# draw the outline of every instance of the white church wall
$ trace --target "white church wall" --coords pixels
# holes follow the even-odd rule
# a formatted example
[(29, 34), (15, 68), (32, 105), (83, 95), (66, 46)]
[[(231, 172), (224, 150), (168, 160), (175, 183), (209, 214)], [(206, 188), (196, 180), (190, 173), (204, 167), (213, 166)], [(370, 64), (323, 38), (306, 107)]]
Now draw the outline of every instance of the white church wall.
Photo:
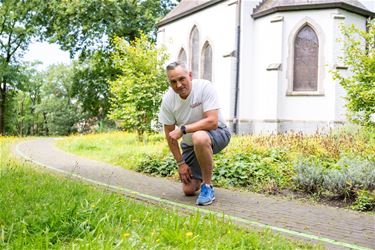
[[(331, 111), (333, 105), (332, 80), (328, 72), (327, 63), (332, 52), (331, 51), (330, 41), (332, 41), (332, 22), (331, 13), (336, 10), (317, 10), (313, 11), (303, 11), (283, 13), (285, 26), (284, 33), (284, 37), (283, 52), (284, 50), (281, 90), (279, 94), (281, 95), (280, 101), (279, 120), (310, 121), (329, 121), (333, 119)], [(293, 46), (295, 35), (299, 28), (303, 26), (306, 22), (310, 24), (318, 37), (319, 43), (319, 54), (318, 87), (319, 91), (316, 93), (298, 95), (298, 92), (292, 95), (288, 93), (291, 85), (293, 72)]]
[(276, 67), (276, 64), (280, 64), (282, 59), (282, 32), (283, 22), (271, 23), (275, 16), (265, 17), (265, 18), (256, 20), (254, 23), (252, 38), (254, 42), (253, 45), (252, 54), (247, 56), (252, 59), (251, 65), (245, 73), (247, 78), (251, 79), (248, 91), (241, 93), (242, 101), (246, 102), (248, 93), (251, 93), (252, 110), (247, 110), (241, 109), (241, 115), (250, 117), (255, 120), (272, 119), (277, 119), (277, 91), (279, 87), (278, 84), (278, 71), (276, 70), (267, 71), (267, 68), (272, 64)]
[(255, 32), (254, 20), (251, 16), (252, 10), (255, 8), (259, 1), (242, 1), (241, 26), (241, 43), (240, 54), (241, 52), (240, 61), (240, 72), (239, 101), (238, 99), (239, 106), (238, 110), (239, 114), (239, 118), (241, 123), (248, 123), (257, 111), (257, 107), (254, 105), (254, 101), (257, 97), (256, 93), (254, 90), (255, 87), (254, 74), (253, 70), (258, 61), (254, 59), (254, 46), (256, 37)]
[[(339, 36), (338, 24), (342, 22), (355, 24), (364, 27), (366, 18), (353, 13), (339, 9), (295, 11), (274, 13), (254, 20), (251, 16), (252, 11), (259, 1), (250, 1), (242, 0), (241, 27), (241, 55), (239, 97), (238, 107), (239, 133), (246, 133), (281, 132), (289, 130), (308, 132), (314, 132), (318, 129), (329, 128), (345, 121), (345, 102), (342, 97), (345, 93), (342, 87), (334, 80), (329, 72), (337, 66), (344, 66), (338, 62), (337, 57), (342, 54), (336, 40)], [(225, 1), (158, 28), (158, 43), (166, 46), (171, 56), (170, 61), (176, 60), (181, 48), (185, 50), (189, 65), (190, 59), (189, 37), (194, 24), (198, 28), (200, 40), (199, 45), (201, 51), (205, 42), (209, 40), (213, 54), (213, 81), (218, 90), (222, 105), (223, 115), (230, 125), (233, 120), (236, 59), (232, 52), (236, 50), (236, 32), (237, 6), (236, 1)], [(305, 22), (309, 22), (318, 36), (320, 49), (319, 56), (319, 90), (312, 95), (293, 93), (290, 83), (292, 70), (292, 54), (294, 35)]]
[[(332, 126), (345, 120), (345, 114), (344, 102), (341, 97), (345, 91), (333, 80), (329, 71), (336, 60), (337, 52), (335, 41), (337, 39), (335, 15), (344, 14), (351, 23), (364, 24), (364, 18), (346, 11), (336, 9), (330, 10), (287, 12), (277, 13), (255, 20), (253, 34), (254, 43), (252, 50), (252, 61), (250, 70), (246, 72), (245, 78), (253, 79), (251, 84), (246, 83), (246, 91), (241, 93), (241, 106), (245, 105), (252, 108), (246, 110), (241, 108), (241, 118), (248, 125), (242, 124), (243, 132), (259, 133), (263, 132), (291, 130), (314, 131)], [(304, 22), (308, 22), (314, 27), (319, 39), (320, 52), (319, 57), (319, 65), (321, 69), (318, 77), (321, 82), (321, 91), (313, 95), (288, 95), (288, 87), (291, 68), (291, 55), (290, 51), (293, 47), (294, 34)], [(282, 62), (280, 71), (276, 70), (279, 62)], [(274, 70), (266, 71), (267, 67)]]
[[(337, 42), (340, 32), (338, 28), (340, 18), (345, 17), (345, 24), (349, 24), (353, 23), (360, 27), (365, 28), (365, 18), (353, 13), (339, 9), (331, 9), (333, 10), (316, 11), (309, 14), (307, 12), (305, 16), (313, 20), (312, 24), (318, 27), (317, 32), (319, 38), (320, 46), (324, 46), (322, 55), (320, 55), (322, 60), (320, 66), (323, 70), (320, 80), (322, 80), (322, 90), (323, 96), (303, 96), (296, 98), (293, 96), (285, 96), (283, 91), (279, 94), (283, 96), (281, 105), (282, 109), (279, 116), (281, 121), (285, 120), (299, 121), (303, 123), (307, 122), (312, 125), (312, 133), (317, 129), (327, 129), (346, 122), (345, 112), (346, 112), (344, 99), (345, 91), (337, 82), (332, 79), (332, 74), (328, 71), (332, 70), (337, 63), (337, 57), (343, 54)], [(301, 17), (291, 15), (290, 17), (285, 16), (285, 20), (296, 21)], [(291, 27), (286, 26), (285, 32), (290, 34)], [(286, 87), (285, 81), (290, 80), (283, 78), (283, 86)], [(286, 63), (291, 62), (287, 58)]]
[[(170, 23), (159, 28), (158, 37), (158, 45), (164, 44), (171, 57), (168, 62), (177, 60), (180, 49), (184, 48), (187, 56), (188, 66), (190, 62), (190, 56), (189, 37), (191, 31), (195, 24), (199, 32), (199, 47), (201, 52), (205, 42), (208, 41), (212, 47), (213, 61), (213, 77), (212, 81), (217, 89), (222, 106), (222, 112), (225, 119), (230, 120), (232, 113), (230, 109), (230, 103), (233, 102), (232, 98), (234, 89), (232, 85), (234, 74), (234, 57), (228, 55), (236, 49), (236, 31), (235, 27), (236, 17), (236, 4), (228, 5), (228, 0), (221, 3), (186, 17), (175, 22)], [(193, 78), (198, 78), (201, 76), (193, 76)]]

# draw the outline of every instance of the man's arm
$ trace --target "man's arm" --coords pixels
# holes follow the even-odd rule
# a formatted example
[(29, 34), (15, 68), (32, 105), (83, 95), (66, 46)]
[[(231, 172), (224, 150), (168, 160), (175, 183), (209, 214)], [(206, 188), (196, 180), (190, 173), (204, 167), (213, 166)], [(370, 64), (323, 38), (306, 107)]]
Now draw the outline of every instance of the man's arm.
[(203, 119), (200, 120), (196, 122), (190, 124), (186, 124), (186, 132), (189, 133), (195, 132), (197, 131), (204, 130), (208, 131), (210, 130), (217, 129), (218, 127), (218, 116), (219, 110), (217, 109), (213, 110), (210, 110), (203, 113)]
[[(180, 166), (179, 164), (179, 172), (180, 178), (183, 183), (188, 184), (191, 180), (191, 171), (187, 164), (185, 163), (184, 163), (178, 143), (177, 139), (173, 139), (170, 135), (172, 132), (176, 130), (174, 125), (164, 125), (164, 130), (166, 139), (171, 152), (173, 154), (174, 158), (177, 162), (183, 162)], [(183, 135), (182, 134), (180, 130), (181, 135), (179, 138)]]
[(174, 125), (164, 125), (164, 130), (166, 139), (171, 152), (173, 155), (176, 161), (178, 162), (182, 161), (182, 157), (180, 149), (178, 143), (177, 139), (173, 139), (170, 135), (171, 132), (174, 131), (176, 126)]
[[(211, 110), (204, 112), (203, 117), (204, 118), (196, 122), (189, 124), (185, 124), (187, 134), (188, 133), (192, 133), (197, 131), (204, 130), (208, 131), (210, 130), (217, 129), (218, 125), (218, 115), (219, 109), (214, 109), (216, 110)], [(169, 131), (169, 137), (175, 140), (177, 140), (182, 137), (182, 133), (180, 129), (174, 127), (176, 126), (172, 125), (173, 127), (169, 128), (173, 130)]]

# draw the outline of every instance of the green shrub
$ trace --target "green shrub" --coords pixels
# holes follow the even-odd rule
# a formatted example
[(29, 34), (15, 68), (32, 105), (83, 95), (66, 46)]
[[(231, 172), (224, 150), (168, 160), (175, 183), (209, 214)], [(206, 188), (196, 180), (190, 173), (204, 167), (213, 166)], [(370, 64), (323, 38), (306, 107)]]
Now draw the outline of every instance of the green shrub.
[[(280, 150), (271, 150), (265, 153), (254, 152), (245, 154), (243, 153), (226, 155), (222, 153), (215, 156), (215, 166), (213, 170), (213, 181), (216, 186), (231, 187), (241, 187), (256, 191), (268, 191), (282, 188), (290, 184), (291, 168), (291, 164), (287, 164), (285, 160), (286, 153)], [(157, 176), (173, 176), (177, 171), (177, 167), (174, 158), (170, 155), (166, 156), (154, 154), (145, 156), (137, 168), (137, 171)]]
[(359, 190), (357, 193), (357, 197), (355, 202), (353, 203), (352, 208), (353, 209), (359, 211), (368, 211), (375, 210), (375, 193), (365, 190)]
[(324, 188), (329, 191), (338, 195), (343, 196), (347, 198), (355, 196), (355, 191), (360, 189), (369, 190), (375, 190), (375, 162), (371, 162), (367, 160), (362, 160), (355, 158), (354, 159), (342, 158), (337, 164), (341, 168), (329, 171), (324, 177)]
[(165, 138), (164, 134), (158, 133), (150, 133), (152, 134), (148, 134), (146, 138), (146, 141), (149, 142), (161, 142), (165, 141)]
[(346, 198), (352, 197), (354, 195), (353, 188), (353, 184), (352, 175), (351, 177), (347, 168), (343, 168), (339, 170), (334, 170), (327, 172), (327, 174), (323, 176), (323, 186), (328, 190), (333, 193)]
[(213, 180), (215, 185), (227, 187), (227, 186), (238, 187), (244, 187), (253, 191), (270, 191), (267, 189), (276, 189), (284, 187), (288, 184), (291, 174), (291, 166), (286, 158), (285, 151), (274, 149), (263, 152), (255, 152), (257, 151), (243, 153), (231, 154), (219, 154), (215, 156), (215, 167), (213, 171)]
[(343, 167), (347, 167), (349, 176), (351, 176), (351, 177), (353, 184), (353, 189), (375, 190), (375, 161), (364, 159), (366, 160), (362, 160), (358, 158), (350, 158), (342, 157), (338, 163), (338, 165)]
[(153, 154), (155, 155), (146, 155), (137, 168), (136, 171), (145, 173), (150, 174), (154, 176), (159, 176), (166, 177), (173, 176), (176, 172), (177, 166), (173, 156), (169, 155), (167, 156), (159, 155)]
[(356, 190), (364, 189), (365, 190), (375, 190), (375, 162), (364, 160), (357, 158), (352, 158), (342, 157), (336, 164), (332, 164), (330, 167), (324, 166), (318, 161), (312, 162), (300, 161), (295, 165), (296, 175), (293, 179), (297, 186), (310, 193), (320, 193), (323, 191), (329, 191), (334, 194), (348, 198), (354, 198)]
[(308, 162), (299, 161), (295, 166), (296, 175), (293, 179), (298, 187), (302, 188), (305, 191), (309, 193), (319, 193), (322, 191), (323, 187), (324, 175), (325, 169), (320, 165), (319, 164), (315, 165), (314, 163)]
[(375, 19), (369, 19), (366, 25), (366, 29), (360, 28), (353, 24), (347, 26), (343, 23), (339, 25), (342, 36), (338, 41), (340, 42), (344, 52), (339, 58), (342, 63), (350, 68), (351, 72), (349, 75), (340, 70), (336, 69), (331, 71), (334, 80), (337, 80), (346, 92), (345, 98), (349, 117), (354, 122), (362, 125), (366, 127), (370, 127), (375, 128), (375, 123), (371, 120), (371, 115), (375, 113), (374, 77), (375, 59)]

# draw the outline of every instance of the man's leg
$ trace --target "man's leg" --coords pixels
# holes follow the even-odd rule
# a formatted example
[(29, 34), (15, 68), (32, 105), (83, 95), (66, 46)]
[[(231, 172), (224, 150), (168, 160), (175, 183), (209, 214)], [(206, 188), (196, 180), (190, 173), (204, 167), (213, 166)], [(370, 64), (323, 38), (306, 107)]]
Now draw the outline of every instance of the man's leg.
[(201, 186), (201, 191), (196, 203), (199, 205), (208, 205), (212, 203), (215, 199), (214, 190), (211, 184), (213, 169), (213, 154), (219, 152), (228, 145), (231, 136), (229, 131), (225, 128), (217, 128), (219, 129), (208, 131), (198, 131), (194, 133), (192, 137), (193, 141), (194, 151), (197, 159), (199, 163), (202, 176), (203, 183)]
[(194, 149), (195, 154), (200, 166), (200, 168), (202, 175), (202, 180), (203, 182), (201, 186), (201, 190), (196, 202), (197, 205), (208, 205), (212, 203), (215, 199), (214, 191), (211, 184), (213, 167), (213, 154), (211, 137), (209, 136), (208, 132), (204, 131), (198, 131), (192, 134), (192, 138)]
[(191, 177), (190, 182), (186, 184), (182, 182), (182, 189), (185, 195), (188, 196), (192, 196), (196, 194), (196, 191), (198, 191), (202, 182), (202, 178), (201, 171), (198, 160), (197, 159), (194, 152), (194, 148), (193, 146), (189, 146), (183, 143), (181, 144), (182, 154), (183, 158), (189, 167), (191, 171)]
[(194, 147), (194, 151), (200, 166), (202, 174), (202, 179), (205, 184), (211, 185), (213, 166), (213, 154), (211, 138), (210, 137), (206, 131), (198, 131), (193, 133), (192, 138)]

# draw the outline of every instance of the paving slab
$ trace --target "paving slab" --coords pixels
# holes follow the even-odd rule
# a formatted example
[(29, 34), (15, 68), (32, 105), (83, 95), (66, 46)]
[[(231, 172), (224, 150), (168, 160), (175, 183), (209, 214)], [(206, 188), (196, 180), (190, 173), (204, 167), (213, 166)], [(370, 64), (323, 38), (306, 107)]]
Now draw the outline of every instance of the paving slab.
[(114, 190), (139, 199), (187, 210), (214, 214), (225, 217), (235, 222), (243, 223), (255, 228), (269, 228), (274, 231), (290, 237), (316, 242), (323, 244), (329, 249), (375, 249), (375, 219), (374, 215), (316, 204), (308, 204), (276, 197), (267, 197), (263, 195), (247, 192), (234, 191), (215, 187), (216, 200), (212, 205), (203, 207), (194, 205), (196, 197), (187, 197), (183, 195), (180, 183), (164, 178), (148, 176), (132, 171), (126, 170), (120, 167), (74, 155), (58, 149), (54, 144), (57, 139), (51, 138), (39, 138), (20, 142), (11, 149), (16, 155), (52, 170), (99, 185), (104, 185)]

